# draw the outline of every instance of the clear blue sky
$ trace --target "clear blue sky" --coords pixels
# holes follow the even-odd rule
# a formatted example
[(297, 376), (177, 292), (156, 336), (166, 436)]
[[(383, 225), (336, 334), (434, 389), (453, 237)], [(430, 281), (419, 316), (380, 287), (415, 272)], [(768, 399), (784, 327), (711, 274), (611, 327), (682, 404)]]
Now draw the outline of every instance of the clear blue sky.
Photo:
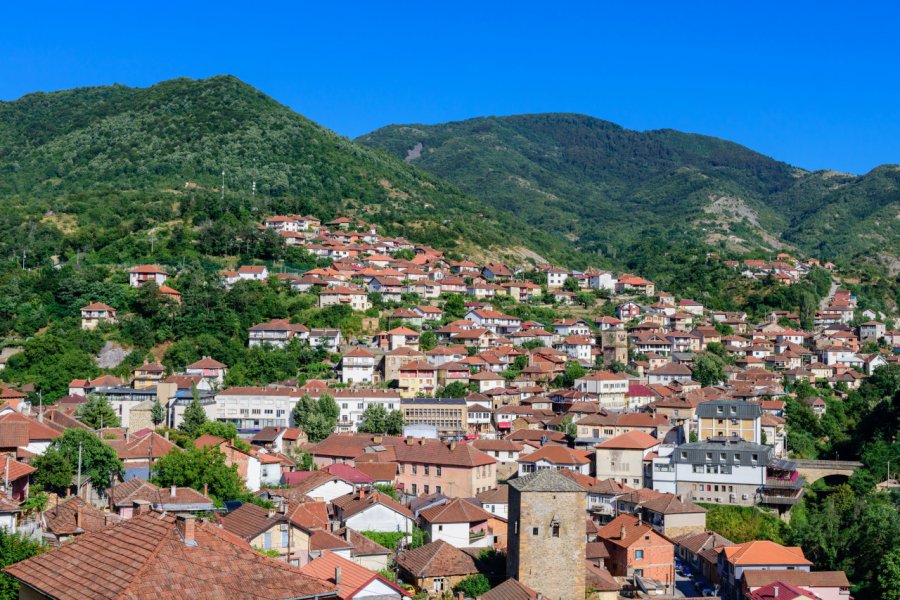
[(636, 129), (672, 128), (724, 137), (806, 169), (831, 168), (860, 174), (881, 163), (900, 163), (900, 7), (896, 3), (752, 2), (604, 2), (344, 2), (184, 2), (123, 2), (57, 3), (7, 2), (0, 20), (0, 99), (12, 100), (28, 92), (115, 83), (140, 86), (179, 76), (198, 78), (230, 72), (319, 123), (352, 137), (390, 123), (431, 123), (477, 116), (556, 111), (582, 112)]

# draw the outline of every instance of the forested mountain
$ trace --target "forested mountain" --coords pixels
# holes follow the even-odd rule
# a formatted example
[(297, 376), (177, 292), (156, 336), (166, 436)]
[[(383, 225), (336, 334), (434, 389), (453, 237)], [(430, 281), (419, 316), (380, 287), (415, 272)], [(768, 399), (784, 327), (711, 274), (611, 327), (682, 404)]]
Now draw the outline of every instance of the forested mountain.
[[(565, 245), (489, 208), (441, 180), (377, 150), (362, 146), (323, 128), (233, 77), (222, 76), (204, 80), (176, 79), (143, 89), (118, 85), (30, 95), (0, 105), (0, 257), (25, 254), (26, 265), (34, 265), (53, 255), (65, 257), (84, 252), (106, 262), (145, 259), (151, 246), (172, 247), (169, 259), (178, 260), (191, 251), (215, 255), (238, 254), (254, 243), (255, 226), (262, 214), (311, 212), (323, 217), (354, 214), (385, 227), (387, 232), (451, 250), (461, 243), (483, 248), (515, 247), (528, 242), (559, 258), (566, 253)], [(220, 193), (224, 170), (225, 194)]]
[(647, 232), (679, 235), (687, 229), (711, 244), (739, 250), (774, 249), (784, 242), (810, 254), (832, 259), (872, 256), (896, 267), (900, 249), (900, 166), (882, 166), (863, 176), (801, 170), (725, 140), (670, 130), (632, 131), (602, 120), (578, 114), (536, 114), (481, 118), (436, 125), (392, 125), (360, 137), (358, 141), (385, 150), (452, 183), (494, 207), (518, 216), (534, 226), (567, 237), (579, 250), (623, 262), (636, 239)]

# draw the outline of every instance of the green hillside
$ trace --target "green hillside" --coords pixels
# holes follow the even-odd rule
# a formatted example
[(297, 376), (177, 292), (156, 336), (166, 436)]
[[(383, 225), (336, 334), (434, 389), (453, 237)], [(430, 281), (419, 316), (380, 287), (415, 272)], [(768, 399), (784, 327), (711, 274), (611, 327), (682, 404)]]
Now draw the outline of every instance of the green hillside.
[[(69, 258), (83, 252), (99, 261), (176, 260), (191, 252), (212, 255), (256, 254), (247, 249), (259, 241), (255, 225), (264, 213), (312, 213), (325, 217), (351, 213), (385, 227), (386, 231), (449, 250), (476, 243), (481, 249), (515, 247), (526, 242), (565, 258), (564, 245), (523, 225), (515, 218), (493, 212), (447, 183), (373, 148), (363, 147), (316, 124), (233, 77), (224, 76), (203, 80), (175, 79), (144, 89), (113, 86), (31, 94), (13, 102), (0, 103), (0, 233), (0, 257), (26, 254), (26, 264), (33, 265), (54, 255)], [(219, 188), (225, 171), (225, 195)]]
[(636, 238), (649, 230), (677, 236), (686, 230), (699, 239), (738, 250), (775, 249), (782, 243), (798, 246), (802, 251), (829, 258), (849, 258), (868, 254), (894, 260), (900, 253), (900, 171), (895, 167), (882, 167), (860, 177), (823, 172), (810, 173), (772, 159), (737, 144), (711, 137), (666, 130), (640, 132), (579, 114), (538, 114), (474, 119), (437, 125), (392, 125), (360, 137), (359, 142), (381, 148), (452, 183), (494, 207), (515, 214), (541, 229), (565, 236), (584, 252), (597, 253), (618, 262), (625, 260)]

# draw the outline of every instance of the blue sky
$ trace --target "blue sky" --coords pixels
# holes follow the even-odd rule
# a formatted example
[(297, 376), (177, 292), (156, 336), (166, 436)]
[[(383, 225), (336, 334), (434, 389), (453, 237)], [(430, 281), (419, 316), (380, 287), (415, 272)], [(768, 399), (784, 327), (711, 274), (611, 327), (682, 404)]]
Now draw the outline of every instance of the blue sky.
[(0, 100), (11, 100), (29, 92), (114, 83), (141, 86), (179, 76), (198, 78), (230, 72), (321, 124), (352, 137), (390, 123), (433, 123), (476, 116), (558, 111), (582, 112), (636, 129), (672, 128), (727, 138), (806, 169), (829, 168), (861, 174), (881, 163), (900, 163), (900, 5), (889, 3), (770, 2), (648, 2), (644, 3), (486, 2), (170, 2), (62, 3), (6, 3), (0, 23)]

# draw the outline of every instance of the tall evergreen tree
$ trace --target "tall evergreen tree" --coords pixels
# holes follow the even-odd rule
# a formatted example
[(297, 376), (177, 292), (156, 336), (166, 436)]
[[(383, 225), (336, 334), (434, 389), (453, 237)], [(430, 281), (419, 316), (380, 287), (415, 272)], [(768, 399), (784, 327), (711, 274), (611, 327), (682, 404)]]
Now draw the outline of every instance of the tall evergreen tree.
[(85, 403), (81, 404), (76, 413), (76, 417), (83, 423), (93, 429), (116, 427), (120, 426), (120, 420), (116, 412), (105, 397), (94, 395), (90, 395)]
[(157, 398), (154, 403), (151, 409), (151, 420), (153, 424), (157, 427), (164, 422), (165, 418), (165, 410)]
[(193, 397), (185, 411), (183, 418), (183, 422), (179, 425), (179, 429), (191, 436), (196, 436), (200, 428), (207, 420), (206, 413), (199, 400), (199, 393), (195, 386), (193, 390)]

